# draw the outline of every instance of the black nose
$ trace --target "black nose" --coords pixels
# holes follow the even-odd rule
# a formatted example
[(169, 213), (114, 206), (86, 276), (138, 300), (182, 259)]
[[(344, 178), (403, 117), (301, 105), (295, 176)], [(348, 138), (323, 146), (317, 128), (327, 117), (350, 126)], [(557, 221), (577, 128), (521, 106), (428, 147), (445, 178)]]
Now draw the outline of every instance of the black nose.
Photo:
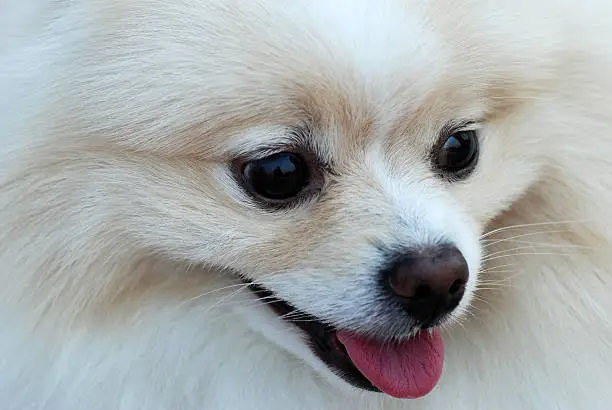
[(405, 311), (424, 326), (435, 325), (436, 321), (457, 307), (464, 293), (469, 274), (468, 266), (461, 252), (455, 246), (438, 246), (419, 251), (409, 252), (401, 255), (389, 270), (384, 272), (384, 279), (393, 295)]

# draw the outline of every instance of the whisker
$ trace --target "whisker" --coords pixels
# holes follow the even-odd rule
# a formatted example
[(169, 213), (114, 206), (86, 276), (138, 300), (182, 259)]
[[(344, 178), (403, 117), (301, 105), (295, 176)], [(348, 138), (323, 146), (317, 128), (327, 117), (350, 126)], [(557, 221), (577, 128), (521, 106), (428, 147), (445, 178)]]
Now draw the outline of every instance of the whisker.
[(274, 296), (267, 296), (265, 297), (256, 298), (252, 299), (250, 298), (246, 300), (234, 300), (226, 302), (224, 306), (240, 305), (246, 307), (256, 306), (263, 305), (269, 305), (274, 303), (280, 300)]
[(184, 303), (188, 303), (193, 301), (211, 294), (219, 292), (225, 290), (238, 287), (247, 287), (248, 285), (249, 284), (241, 283), (237, 283), (239, 284), (234, 284), (225, 286), (211, 290), (207, 292), (203, 293), (191, 298), (186, 300)]
[(562, 225), (575, 224), (587, 222), (590, 220), (569, 220), (565, 221), (530, 223), (520, 224), (507, 226), (494, 229), (483, 234), (480, 238), (481, 239), (488, 237), (494, 234), (507, 231), (507, 230), (523, 228), (543, 226)]
[(537, 256), (575, 256), (578, 254), (566, 253), (543, 252), (522, 252), (518, 253), (514, 253), (502, 255), (498, 255), (490, 258), (483, 259), (483, 262), (489, 262), (489, 261), (507, 257), (518, 256), (530, 256), (528, 255)]
[(310, 318), (311, 319), (305, 318), (296, 318), (298, 319), (290, 318), (284, 318), (280, 316), (279, 315), (278, 319), (289, 321), (293, 323), (319, 323), (318, 320)]
[(532, 249), (535, 251), (537, 247), (529, 246), (521, 246), (519, 247), (511, 248), (487, 254), (483, 260), (489, 260), (485, 258), (488, 258), (494, 256), (505, 254), (516, 251), (523, 250)]
[[(499, 279), (492, 280), (494, 279), (482, 279), (477, 282), (476, 287), (478, 287), (484, 285), (494, 285), (500, 283), (504, 283), (508, 282), (507, 276), (503, 278)], [(516, 271), (505, 271), (501, 273), (513, 273)]]
[(502, 265), (499, 265), (490, 267), (486, 267), (485, 269), (480, 270), (480, 273), (489, 273), (494, 272), (498, 269), (504, 268), (513, 267), (517, 266), (517, 264), (506, 264)]
[(496, 244), (505, 242), (520, 238), (534, 236), (539, 235), (543, 235), (559, 233), (564, 233), (571, 232), (568, 230), (545, 230), (541, 231), (537, 231), (525, 233), (520, 234), (511, 236), (510, 237), (497, 239), (498, 238), (484, 239), (482, 241), (487, 243), (483, 246), (488, 247), (492, 246)]
[(205, 310), (204, 313), (205, 314), (222, 305), (224, 301), (226, 301), (237, 295), (242, 291), (243, 291), (246, 286), (245, 286), (227, 295), (214, 303)]
[(513, 286), (510, 284), (506, 284), (504, 285), (495, 286), (483, 287), (479, 287), (474, 290), (478, 291), (496, 291), (502, 289), (512, 288)]
[(599, 247), (574, 244), (559, 244), (549, 243), (535, 242), (516, 240), (511, 240), (510, 243), (528, 245), (535, 248), (542, 248), (546, 247), (554, 249), (570, 249), (591, 250), (595, 250)]

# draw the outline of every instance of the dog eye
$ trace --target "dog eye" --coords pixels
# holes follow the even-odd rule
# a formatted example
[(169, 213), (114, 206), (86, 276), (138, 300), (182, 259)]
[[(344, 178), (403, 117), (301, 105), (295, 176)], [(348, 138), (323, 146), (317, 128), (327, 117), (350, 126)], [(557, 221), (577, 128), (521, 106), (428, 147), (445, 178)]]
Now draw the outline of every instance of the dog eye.
[(242, 171), (242, 175), (248, 189), (257, 196), (263, 199), (275, 201), (285, 201), (296, 196), (308, 185), (309, 179), (309, 169), (304, 159), (296, 154), (287, 152), (283, 152), (252, 161), (246, 163)]
[(466, 130), (464, 131), (459, 131), (445, 138), (434, 155), (434, 166), (444, 174), (454, 179), (466, 177), (474, 168), (478, 158), (479, 150), (477, 134), (475, 130)]

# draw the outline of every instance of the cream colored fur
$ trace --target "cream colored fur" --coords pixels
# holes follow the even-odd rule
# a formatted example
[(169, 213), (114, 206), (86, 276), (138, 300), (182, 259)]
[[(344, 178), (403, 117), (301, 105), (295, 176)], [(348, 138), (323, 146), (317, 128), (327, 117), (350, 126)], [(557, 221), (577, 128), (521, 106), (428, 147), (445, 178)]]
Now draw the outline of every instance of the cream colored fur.
[[(420, 410), (609, 409), (612, 398), (612, 251), (612, 6), (608, 1), (498, 0), (331, 0), (292, 1), (270, 0), (2, 0), (0, 8), (0, 406), (4, 410), (84, 410), (399, 409)], [(367, 302), (368, 237), (385, 240), (395, 235), (422, 242), (432, 235), (448, 235), (460, 243), (473, 271), (470, 292), (454, 324), (445, 329), (446, 368), (438, 387), (424, 399), (405, 401), (354, 390), (309, 354), (297, 330), (280, 321), (218, 266), (240, 271), (262, 282), (304, 310), (342, 322)], [(316, 130), (314, 145), (337, 164), (337, 179), (324, 200), (293, 211), (269, 214), (250, 203), (226, 170), (230, 157), (282, 139), (284, 127), (310, 121)], [(426, 156), (444, 122), (464, 118), (481, 121), (481, 157), (475, 173), (463, 183), (440, 183), (429, 170)], [(397, 227), (397, 214), (411, 223)]]

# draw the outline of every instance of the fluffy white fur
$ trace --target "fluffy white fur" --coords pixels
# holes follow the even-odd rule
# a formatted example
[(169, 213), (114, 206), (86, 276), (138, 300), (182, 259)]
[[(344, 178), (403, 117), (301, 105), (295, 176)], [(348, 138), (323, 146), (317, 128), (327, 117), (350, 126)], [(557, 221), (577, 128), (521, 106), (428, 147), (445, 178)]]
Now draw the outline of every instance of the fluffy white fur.
[[(612, 137), (612, 6), (609, 1), (529, 0), (336, 0), (285, 1), (277, 0), (4, 0), (0, 6), (0, 401), (2, 410), (313, 409), (608, 409), (612, 398), (612, 297)], [(374, 331), (383, 317), (375, 316), (369, 285), (377, 261), (368, 241), (423, 244), (439, 238), (453, 240), (465, 254), (472, 271), (468, 295), (446, 333), (446, 368), (439, 386), (424, 399), (403, 401), (356, 390), (334, 375), (308, 351), (298, 330), (282, 322), (240, 285), (228, 270), (244, 272), (302, 309), (340, 324)], [(228, 159), (286, 138), (286, 128), (306, 122), (313, 127), (314, 149), (336, 165), (335, 179), (321, 200), (279, 214), (262, 211), (248, 199), (227, 170)], [(475, 173), (463, 183), (447, 184), (434, 177), (425, 158), (445, 123), (465, 119), (479, 122), (482, 153)]]

